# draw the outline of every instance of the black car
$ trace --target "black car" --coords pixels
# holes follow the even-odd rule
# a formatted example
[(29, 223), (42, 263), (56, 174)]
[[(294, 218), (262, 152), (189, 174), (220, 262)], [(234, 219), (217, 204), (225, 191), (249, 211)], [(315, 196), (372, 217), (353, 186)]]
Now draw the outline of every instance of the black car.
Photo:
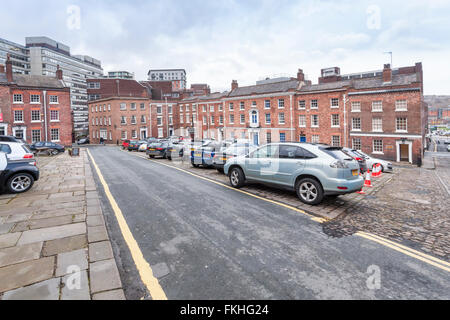
[(360, 155), (357, 151), (357, 150), (344, 147), (343, 149), (342, 147), (342, 152), (343, 152), (347, 155), (358, 161), (360, 168), (360, 172), (364, 174), (367, 170), (367, 166), (366, 159)]
[(8, 136), (0, 135), (0, 142), (22, 142), (21, 140), (13, 136)]
[(28, 191), (39, 178), (39, 170), (36, 166), (36, 160), (32, 159), (14, 160), (8, 160), (5, 153), (0, 152), (0, 192), (8, 191), (12, 193), (20, 193)]
[(89, 138), (80, 138), (77, 142), (78, 145), (88, 144), (90, 143)]
[(146, 143), (146, 141), (141, 140), (143, 141), (130, 140), (130, 142), (129, 142), (127, 150), (130, 151), (138, 151), (140, 146), (144, 143)]
[(37, 152), (45, 150), (50, 150), (50, 152), (54, 155), (58, 154), (59, 153), (64, 153), (65, 151), (65, 147), (61, 145), (51, 142), (36, 142), (29, 146), (29, 147), (33, 152)]
[(160, 142), (155, 142), (148, 145), (146, 153), (149, 157), (150, 158), (160, 157), (164, 158), (168, 158), (169, 152), (169, 148), (171, 148), (171, 144), (167, 141), (158, 141)]

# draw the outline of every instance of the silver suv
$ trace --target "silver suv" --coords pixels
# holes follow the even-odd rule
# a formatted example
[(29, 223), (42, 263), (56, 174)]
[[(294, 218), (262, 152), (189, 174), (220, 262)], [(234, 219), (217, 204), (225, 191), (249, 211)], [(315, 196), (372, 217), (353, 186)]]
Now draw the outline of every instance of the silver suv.
[(333, 195), (338, 195), (360, 191), (364, 183), (363, 177), (359, 175), (359, 165), (357, 161), (343, 152), (341, 148), (318, 144), (304, 143), (294, 143), (274, 143), (263, 146), (248, 155), (229, 159), (224, 166), (224, 173), (229, 176), (231, 185), (236, 188), (242, 187), (246, 181), (255, 181), (279, 186), (294, 190), (302, 202), (312, 205), (318, 204), (322, 201), (324, 196)]

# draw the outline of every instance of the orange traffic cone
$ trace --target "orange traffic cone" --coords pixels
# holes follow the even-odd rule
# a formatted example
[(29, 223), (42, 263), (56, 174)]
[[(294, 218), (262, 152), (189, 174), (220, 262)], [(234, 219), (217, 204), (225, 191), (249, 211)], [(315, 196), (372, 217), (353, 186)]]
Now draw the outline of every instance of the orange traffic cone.
[(362, 194), (366, 194), (363, 190), (363, 188), (361, 188), (361, 190), (355, 193)]
[(376, 177), (376, 166), (375, 163), (372, 167), (371, 177), (372, 175), (372, 177)]
[(367, 171), (364, 185), (366, 187), (372, 187), (371, 181), (371, 177), (370, 172), (368, 169)]
[(382, 175), (382, 171), (381, 164), (378, 164), (378, 176), (381, 176)]

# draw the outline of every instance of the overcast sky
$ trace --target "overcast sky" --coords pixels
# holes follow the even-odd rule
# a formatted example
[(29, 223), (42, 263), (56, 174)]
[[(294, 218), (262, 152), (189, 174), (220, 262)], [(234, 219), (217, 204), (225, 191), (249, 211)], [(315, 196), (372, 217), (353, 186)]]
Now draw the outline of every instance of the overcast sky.
[(383, 64), (390, 62), (390, 56), (384, 52), (393, 51), (393, 67), (413, 65), (422, 61), (424, 70), (425, 94), (450, 94), (450, 0), (368, 1), (213, 0), (135, 0), (123, 1), (91, 0), (53, 1), (49, 0), (31, 1), (0, 0), (2, 11), (0, 22), (0, 37), (23, 44), (26, 36), (47, 36), (70, 46), (72, 54), (85, 54), (101, 60), (105, 72), (112, 70), (124, 70), (135, 72), (136, 80), (146, 80), (148, 69), (171, 68), (183, 68), (187, 70), (188, 85), (195, 83), (208, 83), (213, 91), (229, 90), (232, 78), (238, 80), (240, 86), (253, 84), (261, 78), (282, 75), (295, 76), (298, 68), (302, 68), (309, 79), (316, 83), (321, 68), (339, 66), (342, 74), (382, 69)]

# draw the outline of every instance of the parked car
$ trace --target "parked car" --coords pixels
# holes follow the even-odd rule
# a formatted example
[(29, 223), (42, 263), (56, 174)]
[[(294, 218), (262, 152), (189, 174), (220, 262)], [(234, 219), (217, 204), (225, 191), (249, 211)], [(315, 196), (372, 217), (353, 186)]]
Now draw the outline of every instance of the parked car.
[(145, 152), (147, 149), (147, 145), (148, 147), (147, 141), (143, 141), (145, 142), (141, 143), (138, 149), (138, 152)]
[(248, 155), (235, 157), (228, 160), (224, 167), (225, 174), (229, 176), (231, 187), (240, 188), (248, 181), (254, 181), (295, 190), (300, 200), (306, 204), (315, 205), (321, 202), (325, 196), (346, 194), (361, 190), (365, 179), (359, 175), (359, 165), (357, 161), (343, 152), (342, 148), (306, 143), (294, 143), (274, 143), (263, 146)]
[(0, 152), (4, 152), (9, 160), (13, 160), (32, 159), (34, 158), (34, 155), (27, 145), (21, 142), (12, 142), (2, 141), (4, 142), (0, 142)]
[(132, 150), (138, 151), (140, 146), (145, 143), (146, 145), (146, 141), (143, 140), (139, 141), (134, 140), (130, 140), (128, 147), (128, 151), (134, 151)]
[(79, 145), (88, 144), (90, 143), (89, 138), (85, 137), (87, 138), (82, 138), (78, 139), (77, 144)]
[(7, 154), (3, 152), (0, 152), (0, 192), (8, 191), (12, 193), (20, 193), (28, 191), (39, 178), (39, 171), (36, 165), (36, 159), (30, 159), (12, 160), (8, 159)]
[(447, 146), (447, 151), (450, 152), (450, 145)]
[(0, 142), (24, 142), (19, 139), (13, 136), (10, 136), (0, 135)]
[(60, 153), (64, 153), (65, 151), (65, 147), (61, 145), (57, 144), (53, 142), (41, 141), (42, 142), (37, 142), (30, 145), (31, 152), (32, 151), (36, 153), (42, 150), (48, 150), (52, 155), (56, 155)]
[(367, 172), (367, 168), (368, 168), (366, 161), (366, 159), (360, 155), (357, 151), (357, 150), (344, 147), (343, 149), (342, 147), (342, 151), (357, 161), (358, 161), (360, 168), (361, 173), (363, 173)]
[(213, 159), (216, 152), (220, 152), (226, 145), (216, 141), (212, 140), (206, 140), (200, 147), (194, 148), (194, 150), (191, 154), (191, 162), (192, 166), (197, 167), (201, 166), (208, 167), (213, 166)]
[(373, 165), (378, 164), (382, 165), (381, 166), (382, 172), (391, 172), (393, 171), (393, 167), (392, 163), (382, 159), (374, 158), (359, 150), (358, 150), (354, 152), (361, 155), (366, 161), (367, 167), (370, 169), (372, 169)]
[(123, 150), (127, 149), (130, 142), (130, 140), (126, 139), (127, 140), (123, 140), (122, 143), (122, 148)]
[(213, 165), (217, 170), (218, 172), (223, 173), (224, 171), (224, 166), (227, 160), (239, 156), (246, 155), (252, 152), (257, 149), (256, 145), (248, 143), (234, 143), (229, 146), (225, 149), (215, 154), (213, 160)]
[(159, 141), (161, 142), (156, 142), (149, 144), (146, 153), (149, 157), (149, 158), (153, 158), (158, 157), (167, 158), (168, 150), (170, 143), (167, 141)]

